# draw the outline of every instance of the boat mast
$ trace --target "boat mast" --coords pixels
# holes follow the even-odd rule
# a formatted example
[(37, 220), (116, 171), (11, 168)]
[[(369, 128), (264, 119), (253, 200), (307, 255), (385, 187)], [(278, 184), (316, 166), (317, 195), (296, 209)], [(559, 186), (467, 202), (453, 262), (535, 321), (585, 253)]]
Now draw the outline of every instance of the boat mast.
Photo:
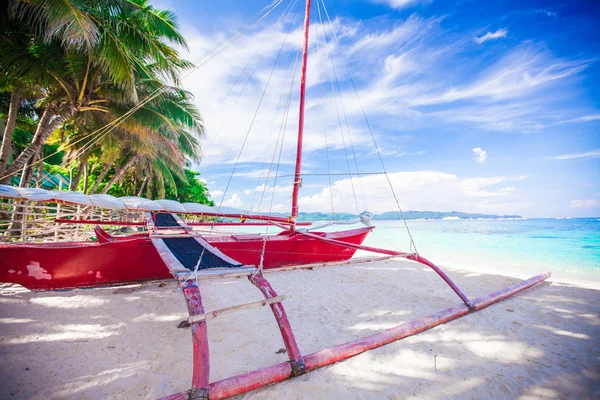
[(290, 229), (293, 233), (295, 231), (296, 219), (298, 215), (298, 195), (301, 184), (301, 172), (302, 150), (303, 139), (304, 119), (306, 80), (308, 49), (309, 26), (310, 14), (310, 8), (311, 0), (306, 0), (306, 8), (303, 33), (304, 37), (302, 63), (300, 83), (299, 121), (298, 127), (297, 148), (296, 162), (292, 198), (291, 223)]

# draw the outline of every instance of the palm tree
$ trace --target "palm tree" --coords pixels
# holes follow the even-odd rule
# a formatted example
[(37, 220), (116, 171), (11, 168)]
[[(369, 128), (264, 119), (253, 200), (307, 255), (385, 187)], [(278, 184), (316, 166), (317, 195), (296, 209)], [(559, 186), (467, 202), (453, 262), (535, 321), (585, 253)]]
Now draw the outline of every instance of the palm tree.
[[(139, 99), (139, 88), (158, 88), (166, 78), (177, 83), (180, 71), (192, 65), (179, 58), (178, 54), (168, 43), (185, 45), (185, 41), (178, 31), (173, 13), (152, 9), (145, 0), (80, 1), (70, 0), (51, 2), (13, 0), (11, 10), (13, 18), (31, 24), (31, 42), (28, 47), (18, 46), (9, 41), (0, 41), (0, 72), (20, 78), (30, 78), (32, 65), (41, 65), (45, 75), (52, 78), (46, 88), (46, 94), (40, 103), (43, 109), (31, 144), (11, 163), (6, 172), (11, 175), (21, 170), (55, 130), (68, 120), (77, 115), (92, 112), (111, 114), (109, 103), (122, 108), (129, 107)], [(77, 23), (56, 23), (52, 21), (57, 17), (77, 19)], [(174, 106), (168, 102), (169, 94), (161, 103), (165, 110)], [(71, 11), (67, 12), (59, 3), (66, 3)], [(190, 142), (183, 138), (183, 144)], [(188, 119), (196, 116), (188, 115)]]

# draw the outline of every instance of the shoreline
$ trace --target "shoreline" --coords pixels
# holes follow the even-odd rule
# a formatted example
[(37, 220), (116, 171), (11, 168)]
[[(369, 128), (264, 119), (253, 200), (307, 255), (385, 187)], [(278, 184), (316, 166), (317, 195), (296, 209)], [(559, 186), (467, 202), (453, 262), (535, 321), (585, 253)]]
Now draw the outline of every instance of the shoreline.
[[(570, 273), (563, 271), (553, 271), (552, 266), (544, 268), (536, 269), (528, 266), (526, 270), (517, 271), (517, 266), (508, 266), (504, 265), (504, 269), (498, 267), (498, 265), (490, 265), (475, 259), (467, 260), (449, 260), (446, 254), (446, 260), (439, 263), (435, 262), (441, 258), (434, 255), (431, 257), (424, 256), (445, 271), (449, 270), (458, 273), (476, 273), (486, 275), (499, 276), (524, 280), (529, 278), (541, 272), (550, 271), (551, 275), (548, 281), (587, 289), (600, 290), (600, 273), (594, 273), (584, 274), (579, 271), (576, 273)], [(354, 258), (371, 257), (373, 253), (358, 250)]]
[[(300, 399), (343, 398), (379, 399), (383, 396), (394, 398), (412, 395), (426, 399), (449, 398), (532, 398), (547, 397), (594, 398), (600, 377), (598, 362), (600, 354), (593, 338), (600, 335), (600, 291), (548, 281), (481, 311), (323, 369), (244, 395), (238, 398), (273, 399), (293, 396)], [(0, 388), (1, 398), (53, 399), (58, 398), (156, 398), (189, 389), (192, 368), (190, 330), (176, 328), (185, 317), (184, 300), (173, 280), (161, 287), (157, 281), (133, 286), (62, 292), (20, 292), (3, 289), (0, 296), (0, 353), (4, 360), (0, 378), (9, 383)], [(369, 263), (281, 272), (266, 275), (280, 295), (287, 295), (284, 304), (301, 351), (306, 354), (379, 331), (460, 304), (460, 300), (430, 269), (404, 260), (392, 259)], [(211, 356), (211, 382), (286, 360), (277, 326), (268, 307), (227, 315), (213, 320), (208, 324)], [(216, 309), (259, 299), (261, 294), (243, 278), (203, 282), (201, 288), (206, 310)], [(471, 298), (480, 296), (518, 282), (514, 278), (449, 269), (448, 273)]]

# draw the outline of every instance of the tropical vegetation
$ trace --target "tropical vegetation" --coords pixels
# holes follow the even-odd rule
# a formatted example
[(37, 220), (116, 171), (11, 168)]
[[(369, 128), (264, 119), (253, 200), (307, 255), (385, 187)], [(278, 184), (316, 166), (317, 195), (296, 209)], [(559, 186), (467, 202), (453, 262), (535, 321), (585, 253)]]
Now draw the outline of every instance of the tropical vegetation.
[(0, 152), (0, 183), (14, 183), (23, 187), (44, 185), (44, 175), (57, 174), (67, 177), (68, 187), (61, 188), (89, 193), (107, 193), (117, 195), (142, 195), (149, 198), (167, 198), (190, 201), (210, 202), (206, 187), (188, 167), (201, 159), (200, 138), (204, 130), (202, 119), (190, 93), (179, 86), (184, 73), (194, 65), (181, 58), (177, 48), (186, 48), (186, 42), (179, 30), (175, 16), (171, 11), (156, 9), (145, 0), (8, 0), (0, 14), (0, 126), (4, 124)]

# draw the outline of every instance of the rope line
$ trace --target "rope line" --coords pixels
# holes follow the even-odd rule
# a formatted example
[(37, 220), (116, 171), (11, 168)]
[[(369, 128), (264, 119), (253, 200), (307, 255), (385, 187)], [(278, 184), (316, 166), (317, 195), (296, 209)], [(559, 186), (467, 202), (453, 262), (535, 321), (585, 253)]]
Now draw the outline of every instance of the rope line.
[[(327, 174), (329, 186), (330, 202), (332, 217), (332, 222), (335, 214), (333, 196), (333, 190), (331, 176), (331, 171), (329, 151), (329, 147), (327, 131), (327, 124), (325, 104), (325, 98), (323, 86), (323, 81), (321, 59), (320, 57), (317, 57), (318, 61), (319, 75), (319, 83), (321, 98), (321, 103), (323, 118), (323, 126), (325, 142), (325, 147), (327, 166)], [(317, 45), (317, 54), (320, 54), (321, 50), (319, 36), (320, 28), (319, 30), (319, 23), (316, 27), (317, 39), (316, 41)], [(304, 177), (308, 174), (303, 174)], [(319, 4), (317, 1), (317, 5)], [(319, 16), (320, 18), (320, 11)], [(322, 19), (321, 24), (322, 26)]]
[[(281, 106), (282, 101), (285, 97), (285, 88), (287, 84), (290, 70), (291, 70), (294, 53), (292, 51), (282, 84), (276, 110), (270, 132), (269, 139), (265, 148), (265, 153), (259, 170), (259, 174), (256, 185), (257, 187), (263, 178), (262, 171), (266, 162), (270, 143), (274, 133), (277, 120), (278, 120), (277, 116)], [(281, 137), (281, 127), (280, 127), (277, 139), (273, 151), (273, 155), (265, 183), (263, 189), (260, 202), (256, 211), (260, 211), (260, 207), (262, 203), (262, 199), (264, 195), (268, 182), (274, 158), (277, 151), (278, 144)], [(258, 191), (255, 190), (250, 208), (251, 210), (253, 209)], [(289, 102), (285, 106), (284, 116), (289, 107)], [(294, 63), (294, 72), (297, 65)], [(293, 5), (295, 5), (297, 0), (295, 0)]]
[[(260, 210), (269, 181), (275, 157), (277, 154), (277, 148), (279, 145), (279, 155), (276, 174), (276, 178), (278, 174), (281, 157), (287, 124), (287, 120), (289, 116), (289, 112), (293, 90), (295, 77), (297, 70), (300, 51), (298, 50), (296, 54), (296, 58), (292, 76), (284, 113), (279, 131), (278, 139), (275, 145), (272, 158), (270, 163), (269, 168), (257, 210)], [(275, 195), (276, 179), (275, 180), (272, 193), (270, 209), (271, 211), (273, 200)]]
[[(340, 103), (342, 110), (342, 114), (344, 118), (349, 141), (353, 157), (354, 164), (357, 173), (360, 173), (356, 154), (351, 132), (340, 86), (339, 81), (332, 50), (330, 42), (327, 38), (326, 34), (323, 35), (326, 44), (333, 73), (334, 76)], [(367, 202), (361, 179), (359, 182), (359, 189), (363, 200), (363, 204), (366, 210), (367, 206)], [(320, 4), (317, 0), (317, 8), (319, 16), (320, 23), (323, 24)]]
[[(334, 78), (332, 72), (332, 68), (328, 68), (330, 84), (331, 84), (331, 91), (333, 96), (340, 132), (345, 158), (346, 163), (349, 173), (351, 173), (351, 169), (350, 164), (348, 153), (346, 145), (346, 141), (344, 137), (343, 127), (341, 118), (340, 111), (338, 104), (337, 94), (335, 89)], [(352, 176), (350, 180), (352, 192), (357, 214), (361, 213), (360, 212), (353, 179), (352, 180)], [(333, 65), (333, 59), (331, 54), (328, 50), (327, 54), (327, 58), (330, 64)], [(325, 42), (327, 43), (327, 39), (324, 37)]]
[[(400, 212), (406, 229), (410, 239), (410, 250), (417, 254), (418, 252), (403, 212), (390, 179), (375, 139), (374, 135), (358, 93), (354, 80), (352, 77), (347, 61), (344, 55), (342, 53), (342, 58), (354, 91), (358, 101), (362, 114), (364, 118), (380, 162), (384, 171), (384, 174), (389, 185), (393, 196)], [(340, 44), (339, 40), (330, 18), (329, 14), (325, 5), (324, 0), (320, 0), (321, 3), (336, 42)]]
[[(222, 197), (219, 207), (221, 207), (228, 191), (232, 179), (246, 144), (250, 133), (255, 122), (259, 111), (267, 91), (275, 70), (280, 57), (284, 47), (292, 25), (290, 24), (281, 45), (275, 61), (272, 68), (268, 79), (266, 83), (260, 99), (257, 106), (251, 122), (242, 144), (241, 148), (233, 168), (231, 176), (230, 176)], [(288, 12), (283, 23), (284, 25), (291, 12)]]

